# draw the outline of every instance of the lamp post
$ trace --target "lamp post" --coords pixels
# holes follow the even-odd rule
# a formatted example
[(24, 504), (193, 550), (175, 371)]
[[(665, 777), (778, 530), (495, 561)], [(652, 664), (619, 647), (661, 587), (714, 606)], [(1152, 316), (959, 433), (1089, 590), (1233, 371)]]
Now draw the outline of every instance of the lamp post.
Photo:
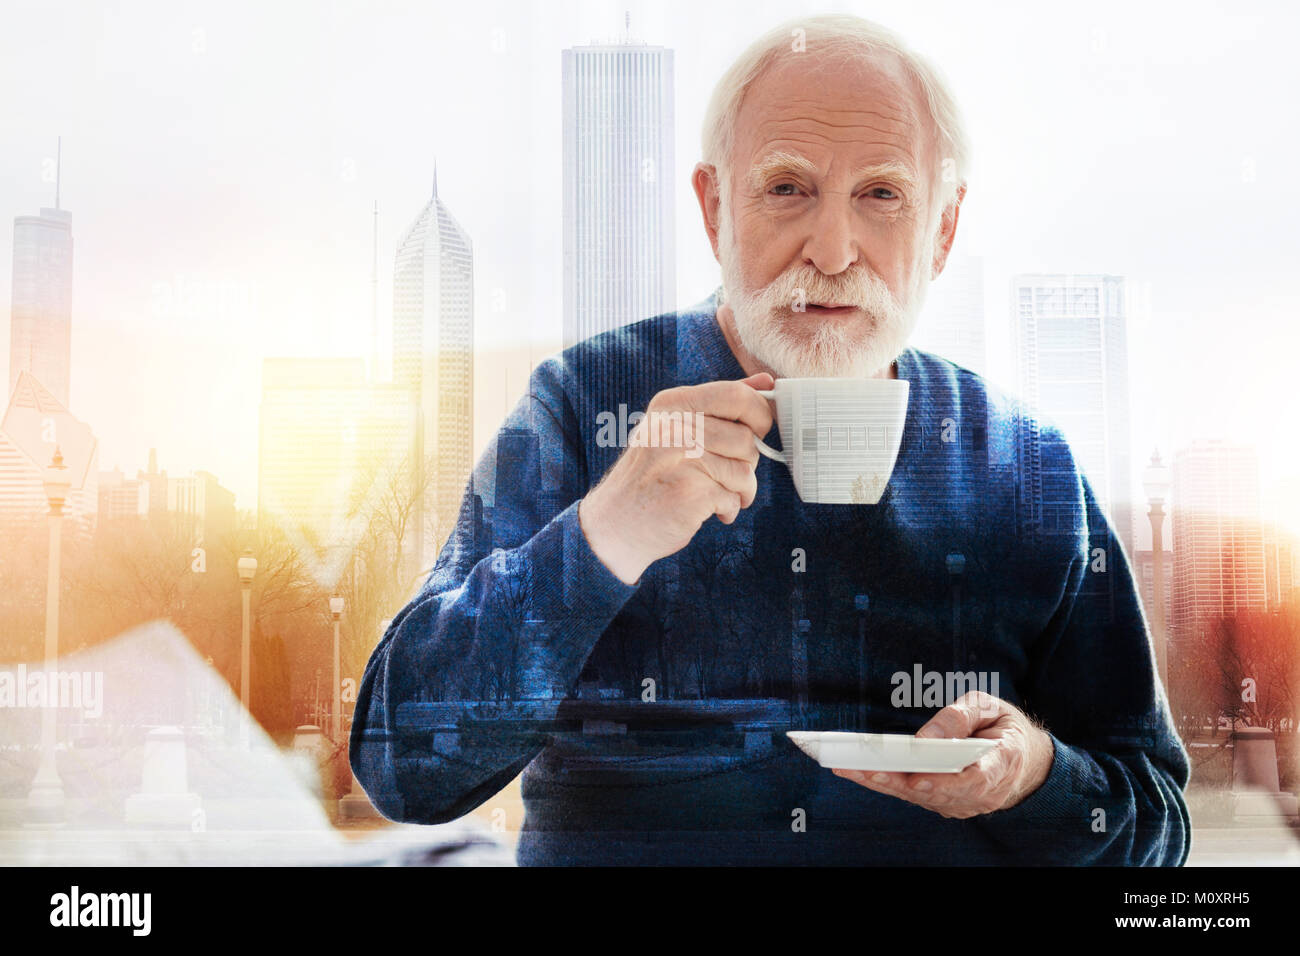
[(332, 718), (331, 723), (331, 736), (336, 746), (341, 738), (341, 711), (342, 707), (340, 671), (340, 619), (344, 609), (344, 599), (340, 596), (332, 596), (328, 602), (333, 621), (333, 691), (331, 697)]
[(240, 731), (240, 742), (243, 749), (248, 749), (250, 744), (249, 708), (250, 704), (250, 614), (251, 584), (257, 569), (257, 562), (251, 550), (246, 547), (237, 563), (238, 576), (241, 588), (242, 618), (240, 689), (240, 697), (242, 709)]
[(1144, 471), (1143, 482), (1149, 505), (1149, 515), (1152, 531), (1152, 563), (1153, 567), (1152, 584), (1152, 634), (1158, 672), (1161, 682), (1167, 686), (1168, 653), (1164, 583), (1163, 539), (1163, 526), (1166, 513), (1163, 507), (1171, 484), (1169, 470), (1162, 462), (1157, 448), (1153, 453), (1151, 461)]
[(39, 767), (28, 796), (27, 807), (30, 821), (39, 824), (55, 824), (62, 821), (64, 809), (64, 793), (56, 762), (56, 701), (52, 699), (59, 683), (55, 675), (58, 653), (59, 598), (61, 545), (61, 527), (64, 505), (72, 485), (60, 449), (56, 446), (50, 466), (44, 471), (43, 484), (49, 506), (49, 540), (46, 614), (45, 627), (45, 687)]

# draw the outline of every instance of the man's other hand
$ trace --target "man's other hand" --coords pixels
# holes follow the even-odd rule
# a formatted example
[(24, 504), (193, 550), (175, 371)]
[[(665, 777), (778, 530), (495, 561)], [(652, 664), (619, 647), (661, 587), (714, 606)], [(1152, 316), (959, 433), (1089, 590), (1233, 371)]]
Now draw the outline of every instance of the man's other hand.
[(938, 712), (915, 735), (924, 738), (960, 738), (975, 737), (998, 740), (998, 745), (959, 773), (906, 773), (834, 769), (835, 774), (868, 788), (914, 803), (950, 818), (963, 819), (1015, 806), (1040, 787), (1047, 777), (1054, 759), (1054, 747), (1050, 735), (1015, 706), (981, 691), (973, 691)]
[(651, 563), (685, 548), (706, 519), (716, 515), (722, 523), (732, 524), (741, 509), (751, 505), (756, 495), (755, 469), (759, 455), (753, 438), (765, 436), (774, 423), (768, 401), (755, 390), (773, 388), (774, 378), (765, 372), (739, 381), (722, 381), (666, 389), (656, 394), (627, 442), (628, 446), (599, 483), (579, 503), (579, 522), (593, 552), (611, 572), (626, 583), (634, 584)]

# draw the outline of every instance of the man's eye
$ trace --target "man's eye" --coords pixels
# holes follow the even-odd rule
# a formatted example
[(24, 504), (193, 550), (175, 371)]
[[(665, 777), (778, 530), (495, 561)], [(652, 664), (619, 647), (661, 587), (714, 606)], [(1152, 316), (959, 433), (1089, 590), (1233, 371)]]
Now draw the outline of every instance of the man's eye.
[(792, 183), (781, 183), (772, 187), (769, 191), (773, 194), (780, 196), (793, 196), (798, 194), (798, 186)]
[(869, 191), (870, 195), (874, 198), (889, 200), (900, 198), (898, 193), (888, 187), (872, 187)]

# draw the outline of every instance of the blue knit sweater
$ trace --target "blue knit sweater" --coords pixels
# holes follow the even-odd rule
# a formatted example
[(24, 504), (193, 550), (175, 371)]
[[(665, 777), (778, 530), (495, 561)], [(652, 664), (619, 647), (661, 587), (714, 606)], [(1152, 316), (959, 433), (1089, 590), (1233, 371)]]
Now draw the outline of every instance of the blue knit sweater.
[[(526, 817), (517, 852), (520, 864), (1072, 864), (1181, 865), (1190, 847), (1190, 824), (1183, 796), (1190, 764), (1172, 725), (1127, 557), (1060, 431), (959, 366), (911, 347), (899, 355), (896, 373), (912, 387), (899, 459), (883, 499), (875, 506), (804, 504), (780, 463), (759, 460), (756, 501), (729, 527), (710, 518), (685, 550), (655, 563), (633, 587), (617, 579), (592, 553), (578, 522), (577, 503), (614, 463), (640, 411), (661, 388), (745, 377), (716, 323), (717, 292), (691, 310), (648, 319), (589, 339), (544, 362), (472, 474), (454, 530), (422, 590), (393, 620), (364, 672), (351, 739), (351, 764), (372, 801), (392, 820), (446, 822), (482, 805), (522, 770)], [(1040, 720), (1052, 736), (1056, 754), (1045, 784), (1014, 807), (964, 820), (950, 819), (835, 776), (792, 746), (787, 729), (829, 729), (911, 733), (965, 688), (988, 689)]]

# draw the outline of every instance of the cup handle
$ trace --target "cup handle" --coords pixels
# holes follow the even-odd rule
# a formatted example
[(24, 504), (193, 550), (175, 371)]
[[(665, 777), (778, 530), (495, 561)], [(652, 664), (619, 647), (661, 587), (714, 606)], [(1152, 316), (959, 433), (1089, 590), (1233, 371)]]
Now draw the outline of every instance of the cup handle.
[[(755, 435), (754, 440), (757, 450), (763, 455), (775, 461), (787, 464), (786, 458), (784, 454), (775, 450), (762, 441), (759, 437)], [(764, 390), (755, 390), (761, 396), (768, 399), (775, 399), (776, 395), (776, 389)]]
[(777, 451), (766, 444), (755, 435), (754, 442), (759, 452), (763, 455), (773, 460), (786, 464), (786, 458), (782, 453)]

